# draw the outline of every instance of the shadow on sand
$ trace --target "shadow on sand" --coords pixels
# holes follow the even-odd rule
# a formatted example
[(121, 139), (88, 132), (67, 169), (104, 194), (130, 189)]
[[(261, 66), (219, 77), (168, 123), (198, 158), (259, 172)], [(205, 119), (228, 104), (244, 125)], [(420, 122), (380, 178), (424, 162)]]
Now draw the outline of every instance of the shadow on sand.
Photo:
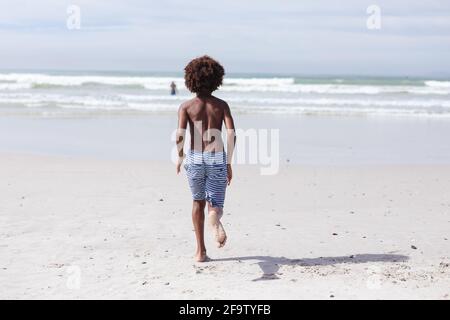
[(338, 264), (355, 264), (375, 262), (402, 262), (406, 261), (410, 258), (404, 255), (388, 254), (354, 254), (356, 255), (333, 257), (305, 258), (303, 259), (290, 259), (283, 257), (259, 256), (252, 256), (234, 257), (218, 259), (213, 259), (214, 262), (227, 261), (235, 261), (256, 260), (263, 273), (259, 278), (253, 280), (251, 281), (270, 280), (280, 279), (276, 275), (281, 265), (294, 266), (326, 266)]

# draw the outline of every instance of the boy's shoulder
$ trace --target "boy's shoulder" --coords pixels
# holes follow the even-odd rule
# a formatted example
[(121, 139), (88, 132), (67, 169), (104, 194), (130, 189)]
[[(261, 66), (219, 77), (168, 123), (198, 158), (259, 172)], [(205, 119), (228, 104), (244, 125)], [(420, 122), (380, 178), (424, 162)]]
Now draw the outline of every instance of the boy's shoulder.
[(228, 106), (228, 104), (225, 100), (218, 98), (214, 96), (212, 96), (218, 104), (225, 106)]
[[(193, 98), (183, 102), (180, 106), (181, 109), (188, 109), (189, 107), (205, 103), (204, 101), (197, 97), (195, 97)], [(208, 101), (208, 103), (211, 103), (217, 106), (221, 106), (225, 108), (229, 107), (228, 106), (228, 103), (224, 100), (214, 96), (211, 96), (211, 100)]]
[(194, 104), (194, 103), (195, 98), (191, 98), (193, 99), (187, 100), (181, 103), (180, 108), (180, 109), (185, 110)]

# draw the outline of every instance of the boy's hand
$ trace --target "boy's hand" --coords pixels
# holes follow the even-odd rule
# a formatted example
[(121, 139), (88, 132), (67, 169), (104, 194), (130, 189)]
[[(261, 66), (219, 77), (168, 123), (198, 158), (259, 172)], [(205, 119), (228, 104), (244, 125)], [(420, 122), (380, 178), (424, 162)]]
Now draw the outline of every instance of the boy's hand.
[(177, 161), (176, 168), (176, 173), (179, 174), (181, 170), (181, 166), (183, 162), (184, 158), (185, 157), (179, 157)]
[(232, 178), (232, 171), (231, 164), (227, 164), (227, 182), (228, 186), (230, 185)]

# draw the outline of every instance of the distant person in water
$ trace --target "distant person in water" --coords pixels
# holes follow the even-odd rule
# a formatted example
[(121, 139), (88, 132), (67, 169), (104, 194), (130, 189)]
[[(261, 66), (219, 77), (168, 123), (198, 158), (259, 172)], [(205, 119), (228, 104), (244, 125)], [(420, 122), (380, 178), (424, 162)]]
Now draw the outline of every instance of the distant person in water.
[[(227, 238), (224, 228), (220, 220), (223, 214), (226, 187), (230, 184), (232, 177), (231, 161), (236, 141), (234, 122), (229, 106), (225, 101), (211, 95), (222, 83), (225, 70), (218, 62), (208, 56), (204, 56), (192, 60), (185, 68), (185, 84), (190, 91), (196, 94), (194, 98), (183, 103), (180, 107), (178, 113), (177, 145), (178, 153), (176, 170), (178, 174), (185, 157), (186, 159), (185, 168), (193, 199), (192, 218), (195, 230), (197, 245), (195, 260), (199, 262), (207, 261), (206, 249), (204, 241), (204, 211), (207, 204), (208, 210), (209, 224), (212, 228), (215, 240), (219, 248), (224, 246)], [(190, 132), (189, 150), (184, 154), (184, 142), (185, 134), (188, 123)], [(227, 130), (227, 153), (225, 152), (222, 137), (222, 127), (224, 123)]]
[(177, 87), (175, 83), (175, 82), (172, 81), (171, 85), (170, 83), (171, 91), (171, 95), (176, 95), (177, 93)]

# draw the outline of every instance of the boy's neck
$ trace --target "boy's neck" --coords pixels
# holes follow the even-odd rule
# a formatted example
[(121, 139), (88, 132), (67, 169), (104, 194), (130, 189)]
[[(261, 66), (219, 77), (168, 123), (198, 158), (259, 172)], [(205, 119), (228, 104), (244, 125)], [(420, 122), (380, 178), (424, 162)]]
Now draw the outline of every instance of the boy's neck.
[(212, 93), (197, 93), (197, 97), (200, 98), (207, 98), (212, 96)]

